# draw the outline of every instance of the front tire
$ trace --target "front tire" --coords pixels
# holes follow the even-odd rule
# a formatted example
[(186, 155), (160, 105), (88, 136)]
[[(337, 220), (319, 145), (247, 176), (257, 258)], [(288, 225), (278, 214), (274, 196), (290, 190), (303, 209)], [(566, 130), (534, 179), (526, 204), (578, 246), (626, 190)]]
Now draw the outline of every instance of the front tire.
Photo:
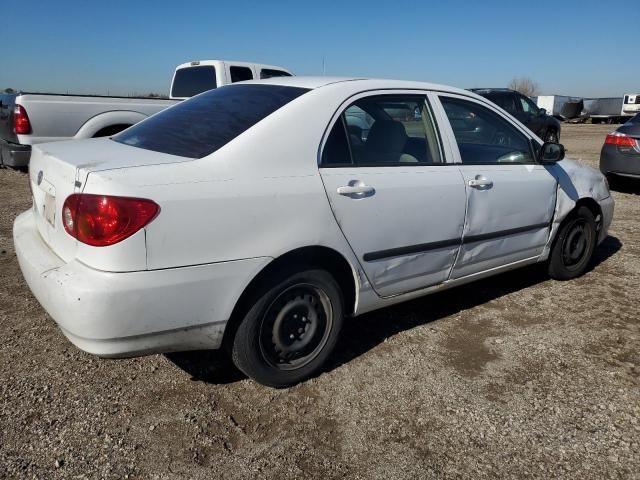
[(550, 277), (559, 280), (567, 280), (575, 278), (583, 274), (589, 263), (596, 245), (597, 235), (596, 223), (593, 213), (586, 207), (582, 206), (569, 215), (561, 227), (554, 242), (550, 255), (548, 270)]
[(231, 348), (231, 356), (235, 366), (249, 377), (261, 384), (279, 388), (293, 385), (313, 375), (325, 362), (335, 347), (343, 322), (343, 298), (338, 284), (330, 274), (323, 270), (309, 268), (295, 273), (273, 275), (257, 289), (248, 304), (249, 308), (237, 329)]

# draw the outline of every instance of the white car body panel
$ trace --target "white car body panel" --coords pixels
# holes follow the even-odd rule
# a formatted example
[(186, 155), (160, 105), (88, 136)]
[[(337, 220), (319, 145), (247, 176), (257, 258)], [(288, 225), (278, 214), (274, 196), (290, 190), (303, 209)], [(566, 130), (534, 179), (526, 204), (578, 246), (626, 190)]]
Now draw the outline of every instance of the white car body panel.
[[(13, 235), (21, 268), (34, 294), (75, 345), (104, 356), (124, 356), (150, 352), (218, 347), (233, 309), (249, 283), (277, 258), (306, 247), (322, 247), (338, 253), (351, 268), (355, 293), (351, 314), (355, 315), (544, 259), (559, 225), (580, 199), (596, 200), (603, 211), (599, 241), (603, 241), (613, 213), (613, 203), (601, 174), (566, 160), (551, 166), (510, 165), (491, 171), (498, 200), (483, 202), (465, 187), (465, 180), (478, 173), (478, 166), (461, 165), (456, 143), (440, 105), (433, 104), (447, 164), (435, 166), (381, 167), (319, 168), (318, 163), (325, 138), (339, 108), (355, 96), (385, 90), (424, 92), (433, 102), (436, 92), (466, 96), (514, 121), (482, 97), (460, 89), (416, 82), (330, 78), (278, 77), (258, 83), (312, 88), (206, 157), (193, 159), (146, 150), (103, 139), (46, 144), (35, 148), (29, 177), (34, 193), (34, 208), (16, 219)], [(59, 218), (64, 199), (73, 192), (150, 198), (160, 206), (160, 214), (143, 229), (117, 244), (106, 247), (92, 247), (78, 242), (64, 231)], [(512, 228), (522, 223), (552, 221), (552, 228), (464, 248), (453, 245), (440, 251), (399, 257), (379, 262), (364, 262), (363, 253)], [(369, 198), (353, 199), (335, 194), (337, 188), (355, 178), (373, 184), (377, 193)], [(42, 208), (49, 190), (55, 190), (55, 217), (53, 225), (45, 220)], [(519, 124), (513, 124), (532, 140), (540, 141)]]
[[(364, 258), (367, 254), (419, 244), (432, 244), (462, 237), (465, 214), (465, 189), (456, 166), (444, 166), (323, 168), (321, 172), (325, 187), (337, 221), (355, 253), (374, 288), (383, 297), (395, 295), (446, 281), (459, 251), (460, 244), (449, 245), (419, 253), (398, 255), (369, 261)], [(375, 194), (370, 198), (349, 198), (336, 193), (338, 188), (359, 181), (375, 188)]]
[(271, 259), (257, 258), (192, 267), (162, 270), (153, 272), (143, 271), (124, 273), (103, 272), (91, 268), (76, 260), (65, 262), (48, 249), (34, 226), (34, 211), (29, 209), (15, 220), (14, 239), (21, 268), (35, 296), (57, 322), (66, 336), (84, 350), (103, 356), (117, 356), (175, 350), (219, 347), (225, 324), (238, 299), (234, 292), (242, 291), (250, 281)]
[[(456, 278), (500, 266), (508, 258), (508, 263), (540, 255), (547, 241), (556, 202), (556, 181), (542, 165), (459, 165), (460, 169), (466, 182), (481, 177), (493, 181), (493, 188), (486, 190), (480, 190), (467, 186), (467, 212), (464, 235), (465, 240), (452, 275)], [(513, 231), (518, 229), (528, 229), (512, 235), (470, 242), (466, 239), (491, 234), (495, 232)]]

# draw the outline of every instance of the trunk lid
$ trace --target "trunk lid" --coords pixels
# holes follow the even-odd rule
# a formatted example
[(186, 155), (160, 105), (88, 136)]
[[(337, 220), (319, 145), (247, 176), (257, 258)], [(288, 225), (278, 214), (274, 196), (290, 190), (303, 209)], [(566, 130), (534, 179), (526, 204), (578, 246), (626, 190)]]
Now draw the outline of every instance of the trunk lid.
[[(29, 171), (29, 180), (33, 194), (33, 207), (36, 214), (36, 221), (39, 232), (45, 242), (59, 257), (68, 262), (76, 257), (77, 240), (66, 232), (62, 223), (61, 214), (64, 202), (69, 195), (82, 192), (88, 175), (92, 172), (133, 167), (188, 161), (192, 159), (149, 151), (121, 144), (106, 138), (56, 142), (35, 145), (31, 155)], [(95, 193), (114, 194), (114, 192), (90, 192)]]

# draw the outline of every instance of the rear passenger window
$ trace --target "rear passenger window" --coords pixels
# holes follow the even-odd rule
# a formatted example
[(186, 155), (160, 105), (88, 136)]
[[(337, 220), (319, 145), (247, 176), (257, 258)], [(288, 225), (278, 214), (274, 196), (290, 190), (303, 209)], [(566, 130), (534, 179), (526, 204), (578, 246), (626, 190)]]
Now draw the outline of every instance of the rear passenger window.
[(287, 72), (283, 71), (274, 69), (261, 69), (260, 75), (260, 79), (265, 79), (277, 77), (288, 77), (292, 75)]
[(458, 146), (463, 164), (482, 164), (505, 163), (526, 164), (535, 163), (529, 139), (502, 117), (488, 109), (476, 103), (455, 98), (442, 96), (440, 99), (453, 130)]
[[(351, 156), (351, 162), (356, 166), (430, 164), (444, 162), (432, 115), (424, 95), (382, 95), (363, 98), (355, 102), (340, 115), (347, 132), (332, 131), (325, 147), (325, 152), (329, 147), (332, 135), (345, 135)], [(325, 163), (325, 154), (323, 154), (323, 163)], [(332, 161), (330, 163), (335, 164), (340, 162)]]
[(231, 82), (233, 83), (242, 81), (253, 80), (253, 74), (251, 69), (247, 67), (237, 66), (230, 66)]

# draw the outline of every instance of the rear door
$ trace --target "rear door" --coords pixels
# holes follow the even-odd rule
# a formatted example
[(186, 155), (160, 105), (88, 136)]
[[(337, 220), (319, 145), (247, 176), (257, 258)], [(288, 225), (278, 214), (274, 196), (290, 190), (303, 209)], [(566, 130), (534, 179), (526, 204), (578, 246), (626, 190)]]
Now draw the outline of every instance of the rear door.
[(549, 230), (555, 208), (557, 184), (554, 176), (543, 166), (536, 162), (531, 139), (522, 131), (496, 111), (469, 97), (441, 94), (439, 98), (443, 113), (449, 121), (450, 133), (455, 139), (461, 164), (459, 168), (466, 184), (467, 194), (467, 213), (461, 250), (452, 273), (453, 279), (484, 271), (511, 263), (536, 257), (541, 254), (549, 236)]
[(374, 289), (380, 296), (391, 296), (443, 282), (448, 278), (459, 249), (465, 214), (465, 188), (457, 166), (446, 162), (447, 154), (439, 137), (426, 94), (389, 92), (363, 94), (344, 104), (330, 126), (321, 155), (320, 171), (334, 215)]

